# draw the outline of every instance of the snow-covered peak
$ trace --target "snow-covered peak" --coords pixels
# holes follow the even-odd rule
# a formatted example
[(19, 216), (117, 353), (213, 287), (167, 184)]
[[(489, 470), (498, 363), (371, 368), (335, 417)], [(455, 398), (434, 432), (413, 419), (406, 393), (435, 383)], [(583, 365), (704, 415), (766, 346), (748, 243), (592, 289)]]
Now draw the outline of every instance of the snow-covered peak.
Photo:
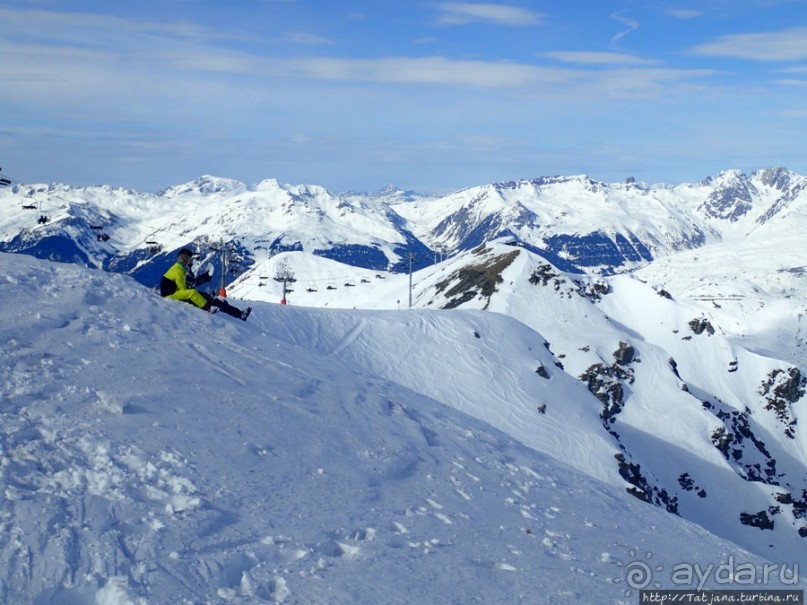
[(252, 187), (253, 190), (258, 191), (275, 191), (283, 188), (282, 186), (276, 178), (272, 178), (268, 179), (264, 179), (259, 182)]
[(246, 189), (246, 185), (238, 180), (207, 175), (203, 175), (195, 180), (184, 184), (168, 188), (157, 194), (166, 198), (170, 198), (191, 195), (235, 194)]
[(350, 200), (361, 200), (369, 202), (382, 203), (390, 205), (413, 202), (424, 199), (430, 199), (439, 197), (441, 196), (424, 193), (419, 193), (413, 190), (405, 190), (391, 183), (386, 185), (379, 190), (374, 192), (360, 191), (344, 191), (339, 194), (340, 197)]
[(386, 196), (396, 196), (404, 193), (404, 191), (391, 183), (388, 183), (383, 187), (376, 193), (379, 197)]
[(750, 175), (752, 180), (758, 180), (764, 185), (768, 187), (774, 188), (780, 191), (784, 191), (791, 187), (794, 181), (801, 178), (799, 175), (783, 167), (773, 167), (775, 168), (762, 169), (754, 172)]

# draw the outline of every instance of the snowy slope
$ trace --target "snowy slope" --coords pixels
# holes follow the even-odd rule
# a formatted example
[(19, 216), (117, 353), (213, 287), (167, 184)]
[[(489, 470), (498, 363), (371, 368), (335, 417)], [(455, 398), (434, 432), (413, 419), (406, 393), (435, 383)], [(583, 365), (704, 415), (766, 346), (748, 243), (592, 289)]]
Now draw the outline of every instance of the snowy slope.
[[(490, 423), (532, 447), (553, 456), (594, 477), (630, 489), (642, 499), (704, 525), (707, 529), (763, 554), (772, 545), (786, 556), (798, 556), (804, 546), (807, 454), (803, 432), (798, 423), (806, 382), (796, 366), (784, 356), (751, 350), (721, 332), (695, 334), (691, 322), (707, 321), (698, 305), (661, 296), (662, 289), (628, 275), (603, 278), (568, 276), (529, 251), (501, 244), (489, 244), (413, 275), (413, 305), (420, 309), (483, 309), (491, 312), (474, 316), (474, 322), (457, 331), (443, 324), (456, 321), (448, 312), (391, 315), (392, 319), (369, 321), (361, 312), (335, 314), (325, 328), (313, 319), (287, 337), (291, 342), (346, 356), (355, 364)], [(281, 285), (270, 277), (288, 271), (298, 279), (287, 300), (294, 305), (367, 309), (395, 309), (399, 300), (407, 307), (409, 281), (406, 275), (377, 276), (299, 252), (276, 256), (243, 275), (231, 289), (236, 296), (279, 302)], [(383, 351), (395, 351), (405, 363), (383, 362)], [(426, 367), (411, 369), (421, 354), (430, 361)], [(444, 335), (452, 344), (447, 350), (434, 334)], [(585, 384), (591, 392), (586, 398), (574, 390)], [(508, 328), (504, 316), (520, 321)], [(284, 324), (277, 325), (278, 334), (289, 333)], [(457, 360), (464, 351), (471, 352), (460, 365)], [(256, 285), (256, 272), (268, 279)]]
[[(583, 380), (602, 402), (602, 424), (620, 443), (628, 466), (622, 465), (642, 497), (762, 553), (770, 545), (795, 557), (804, 548), (807, 452), (803, 428), (798, 426), (807, 382), (798, 367), (771, 349), (764, 355), (747, 348), (718, 332), (695, 334), (691, 322), (703, 320), (700, 310), (659, 295), (657, 290), (628, 275), (605, 278), (569, 277), (526, 251), (490, 246), (471, 253), (472, 263), (451, 273), (450, 285), (465, 282), (464, 290), (477, 291), (477, 296), (460, 304), (461, 308), (483, 304), (487, 310), (512, 316), (541, 333), (568, 373)], [(487, 298), (482, 287), (470, 286), (473, 267), (500, 267), (500, 280)], [(798, 307), (791, 304), (789, 312), (779, 315), (778, 322), (786, 326)], [(436, 300), (445, 300), (438, 282), (435, 288)]]
[(804, 244), (804, 230), (774, 229), (769, 227), (755, 232), (746, 239), (722, 242), (699, 250), (687, 251), (675, 256), (659, 260), (637, 272), (637, 277), (651, 284), (663, 285), (678, 302), (687, 304), (697, 313), (710, 320), (721, 333), (751, 350), (761, 354), (782, 356), (803, 368), (807, 366), (807, 347), (805, 343), (807, 300), (807, 255)]
[[(0, 472), (3, 497), (0, 513), (0, 601), (10, 604), (353, 603), (634, 603), (639, 585), (628, 582), (630, 568), (641, 564), (651, 571), (646, 586), (682, 587), (671, 580), (673, 565), (763, 564), (761, 560), (687, 522), (631, 498), (623, 489), (595, 480), (472, 417), (354, 364), (364, 332), (392, 341), (406, 320), (428, 326), (436, 315), (393, 311), (360, 316), (258, 303), (249, 323), (203, 314), (189, 305), (159, 299), (127, 277), (1, 253), (0, 326), (0, 384), (3, 391)], [(431, 341), (466, 333), (470, 326), (502, 330), (500, 337), (519, 349), (533, 338), (514, 322), (462, 311), (438, 316), (440, 331), (413, 333), (425, 340), (424, 359), (402, 358), (394, 351), (368, 350), (363, 358), (383, 365), (428, 366)], [(296, 335), (316, 333), (318, 324), (322, 338), (291, 344)], [(568, 396), (575, 390), (552, 372), (560, 394)], [(498, 379), (507, 387), (508, 373), (493, 372), (490, 389)], [(471, 356), (456, 353), (458, 372)], [(563, 405), (547, 392), (547, 407)], [(712, 575), (704, 585), (721, 584)], [(490, 363), (501, 362), (491, 350)]]

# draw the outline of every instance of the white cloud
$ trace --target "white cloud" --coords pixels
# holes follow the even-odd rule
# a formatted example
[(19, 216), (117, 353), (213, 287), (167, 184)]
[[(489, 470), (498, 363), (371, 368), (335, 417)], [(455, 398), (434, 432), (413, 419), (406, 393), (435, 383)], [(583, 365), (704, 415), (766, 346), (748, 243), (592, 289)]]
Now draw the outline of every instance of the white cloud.
[(745, 34), (736, 34), (721, 36), (712, 42), (696, 46), (688, 52), (703, 56), (713, 56), (739, 58), (760, 61), (794, 61), (807, 60), (807, 27), (798, 27), (779, 31)]
[(461, 25), (479, 21), (487, 21), (498, 25), (517, 26), (529, 26), (538, 24), (543, 16), (539, 13), (523, 8), (500, 4), (488, 3), (471, 3), (450, 2), (437, 5), (442, 12), (440, 23), (454, 25)]
[(783, 79), (779, 80), (776, 80), (775, 83), (788, 86), (794, 86), (803, 87), (807, 86), (807, 80)]
[(584, 65), (650, 65), (658, 62), (623, 53), (575, 51), (550, 51), (542, 55), (565, 63), (570, 63)]
[(311, 33), (296, 31), (298, 32), (291, 32), (284, 38), (289, 42), (296, 44), (307, 46), (319, 46), (332, 45), (334, 41)]
[(371, 59), (346, 59), (322, 58), (294, 60), (283, 64), (282, 69), (316, 79), (361, 82), (448, 85), (490, 88), (510, 88), (527, 86), (537, 81), (560, 81), (564, 79), (561, 71), (536, 67), (528, 64), (453, 60), (443, 57), (436, 56), (417, 58), (404, 57)]
[(182, 21), (154, 21), (122, 18), (110, 15), (30, 9), (8, 9), (0, 7), (0, 21), (9, 40), (14, 39), (42, 40), (52, 45), (66, 44), (84, 48), (112, 49), (119, 51), (185, 43), (208, 44), (224, 40), (248, 40), (254, 37), (242, 31), (225, 30)]
[[(309, 100), (312, 88), (337, 95), (335, 83), (343, 94), (363, 98), (376, 94), (401, 95), (399, 87), (408, 86), (406, 94), (421, 99), (437, 89), (465, 88), (486, 100), (488, 90), (499, 98), (542, 100), (574, 99), (584, 102), (608, 98), (653, 98), (675, 90), (699, 86), (713, 71), (655, 68), (654, 63), (629, 54), (561, 51), (547, 55), (567, 65), (481, 60), (460, 60), (442, 56), (411, 57), (401, 56), (356, 59), (321, 56), (273, 57), (260, 52), (237, 51), (208, 37), (207, 31), (190, 28), (187, 39), (154, 33), (182, 29), (178, 26), (100, 17), (93, 20), (68, 15), (69, 27), (56, 26), (61, 13), (41, 13), (32, 22), (19, 19), (14, 28), (18, 35), (0, 38), (0, 81), (13, 84), (0, 88), (0, 107), (35, 107), (63, 115), (75, 111), (94, 115), (112, 110), (138, 118), (147, 114), (173, 119), (175, 115), (201, 114), (233, 97), (246, 106), (265, 107), (268, 99), (280, 102), (294, 94)], [(463, 99), (466, 91), (447, 91)]]
[[(513, 90), (555, 98), (570, 95), (623, 97), (633, 95), (653, 95), (671, 84), (697, 80), (714, 73), (706, 70), (682, 70), (644, 67), (653, 63), (633, 56), (616, 53), (559, 52), (550, 54), (553, 58), (577, 66), (551, 66), (513, 62), (458, 60), (441, 56), (415, 57), (387, 57), (364, 59), (324, 57), (269, 58), (243, 52), (211, 47), (175, 45), (144, 52), (133, 52), (127, 47), (119, 52), (106, 49), (83, 49), (65, 44), (17, 44), (0, 41), (0, 54), (7, 58), (0, 66), (0, 79), (16, 85), (0, 89), (0, 99), (35, 100), (47, 104), (76, 99), (92, 100), (100, 104), (135, 103), (137, 98), (153, 98), (177, 95), (177, 101), (204, 89), (224, 94), (233, 87), (246, 85), (265, 86), (267, 81), (281, 79), (289, 86), (308, 80), (376, 85), (398, 85)], [(230, 76), (238, 76), (240, 84), (227, 81)], [(606, 66), (595, 70), (588, 66)]]
[(319, 80), (379, 84), (393, 84), (450, 87), (469, 87), (483, 89), (514, 89), (548, 98), (571, 96), (578, 98), (624, 98), (634, 96), (651, 96), (660, 94), (669, 86), (685, 83), (712, 75), (714, 71), (655, 68), (641, 68), (621, 66), (603, 70), (592, 70), (564, 67), (548, 67), (522, 63), (456, 60), (438, 56), (417, 58), (402, 57), (359, 60), (350, 59), (318, 58), (266, 63), (265, 67), (273, 76), (302, 77)]
[(685, 20), (697, 18), (703, 16), (704, 13), (702, 11), (689, 9), (681, 9), (671, 8), (666, 11), (666, 13), (676, 18)]

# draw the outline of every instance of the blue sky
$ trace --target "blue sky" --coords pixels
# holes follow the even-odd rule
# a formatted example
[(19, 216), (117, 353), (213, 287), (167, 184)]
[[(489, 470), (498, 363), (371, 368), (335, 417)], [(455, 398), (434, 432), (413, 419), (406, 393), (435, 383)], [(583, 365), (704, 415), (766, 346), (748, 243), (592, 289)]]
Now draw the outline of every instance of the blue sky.
[(721, 170), (784, 166), (807, 174), (807, 2), (800, 0), (577, 0), (490, 2), (449, 2), (438, 0), (140, 0), (136, 2), (33, 0), (0, 2), (0, 163), (3, 173), (28, 183), (59, 181), (75, 185), (106, 184), (153, 191), (209, 174), (254, 182), (267, 178), (323, 185), (333, 190), (381, 188), (386, 183), (421, 190), (444, 191), (490, 182), (559, 174), (584, 174), (607, 182), (633, 177), (650, 183), (695, 181)]

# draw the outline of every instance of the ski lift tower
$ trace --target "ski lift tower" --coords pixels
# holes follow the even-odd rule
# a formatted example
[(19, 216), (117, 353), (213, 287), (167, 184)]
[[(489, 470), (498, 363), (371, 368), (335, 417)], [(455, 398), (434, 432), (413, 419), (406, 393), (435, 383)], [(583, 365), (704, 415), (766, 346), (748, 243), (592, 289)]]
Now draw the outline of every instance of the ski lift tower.
[(408, 260), (409, 278), (409, 306), (410, 310), (412, 307), (412, 292), (413, 288), (412, 275), (412, 269), (413, 261), (415, 258), (415, 254), (410, 251), (407, 255)]
[(286, 293), (292, 291), (286, 286), (290, 283), (296, 282), (296, 278), (291, 270), (284, 261), (278, 268), (278, 272), (274, 278), (275, 281), (282, 282), (283, 286), (281, 304), (287, 304)]
[(225, 281), (227, 273), (227, 255), (234, 250), (225, 244), (222, 239), (218, 246), (213, 245), (209, 248), (215, 252), (219, 252), (221, 256), (221, 276), (220, 281), (219, 296), (226, 298), (226, 285)]

